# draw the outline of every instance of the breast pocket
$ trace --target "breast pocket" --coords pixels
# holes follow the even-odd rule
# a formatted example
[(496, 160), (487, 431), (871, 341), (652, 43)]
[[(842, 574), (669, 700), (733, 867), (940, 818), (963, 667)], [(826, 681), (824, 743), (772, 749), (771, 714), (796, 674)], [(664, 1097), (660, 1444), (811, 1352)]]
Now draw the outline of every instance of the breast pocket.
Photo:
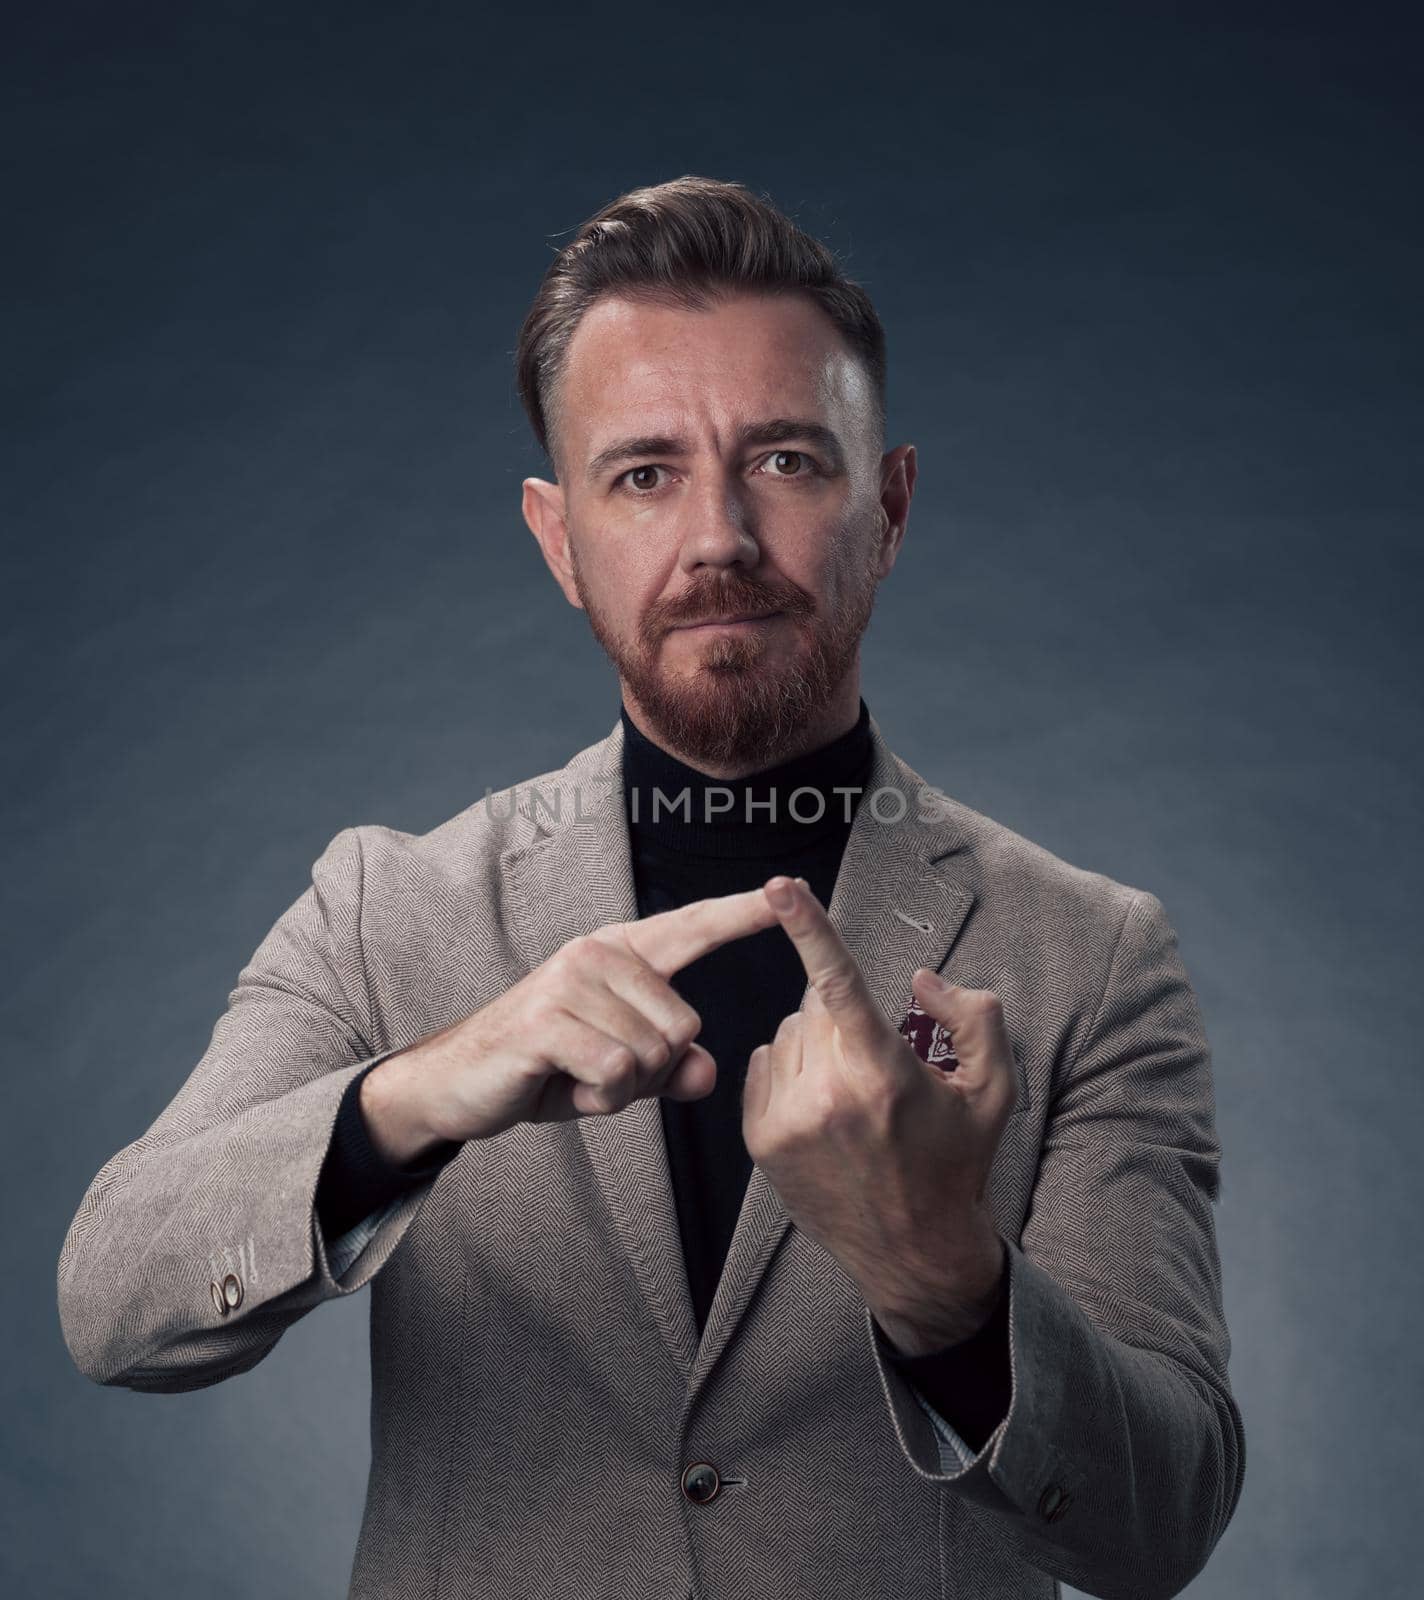
[[(899, 1025), (899, 1031), (921, 1059), (945, 1072), (952, 1072), (958, 1067), (958, 1059), (949, 1030), (944, 1025), (924, 1011), (911, 994), (906, 1012)], [(1004, 974), (997, 983), (970, 983), (960, 976), (950, 980), (971, 987), (988, 988), (998, 995), (1004, 1010), (1005, 1025), (1012, 1054), (1017, 1096), (1011, 1117), (1020, 1115), (1030, 1108), (1031, 1098), (1026, 1060), (1027, 1052), (1015, 1026), (1016, 1009), (1011, 998), (1012, 984)]]

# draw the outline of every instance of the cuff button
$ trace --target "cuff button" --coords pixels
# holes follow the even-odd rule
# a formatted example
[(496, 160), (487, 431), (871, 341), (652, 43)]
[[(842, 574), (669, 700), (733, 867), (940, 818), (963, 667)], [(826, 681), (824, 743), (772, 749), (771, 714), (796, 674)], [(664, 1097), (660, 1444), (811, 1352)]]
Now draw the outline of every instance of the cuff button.
[(222, 1281), (222, 1296), (227, 1310), (235, 1310), (241, 1305), (243, 1297), (243, 1290), (240, 1278), (234, 1273), (228, 1273)]

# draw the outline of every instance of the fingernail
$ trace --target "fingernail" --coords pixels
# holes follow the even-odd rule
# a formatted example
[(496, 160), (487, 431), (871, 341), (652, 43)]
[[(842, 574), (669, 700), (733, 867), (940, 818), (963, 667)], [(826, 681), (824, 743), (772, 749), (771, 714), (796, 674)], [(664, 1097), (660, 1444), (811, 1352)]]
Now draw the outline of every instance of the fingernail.
[(919, 969), (917, 976), (930, 988), (941, 991), (948, 989), (949, 985), (948, 981), (939, 974), (929, 969)]

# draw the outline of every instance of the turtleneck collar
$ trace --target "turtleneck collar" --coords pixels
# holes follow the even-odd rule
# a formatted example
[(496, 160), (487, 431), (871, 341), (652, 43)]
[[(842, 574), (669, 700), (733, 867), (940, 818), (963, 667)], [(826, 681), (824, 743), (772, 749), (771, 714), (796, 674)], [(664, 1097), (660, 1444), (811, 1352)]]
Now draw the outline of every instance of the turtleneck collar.
[(867, 705), (862, 697), (857, 724), (829, 744), (742, 778), (722, 780), (698, 771), (644, 735), (620, 705), (623, 740), (622, 775), (630, 834), (688, 854), (727, 856), (775, 856), (849, 830), (871, 770), (873, 753)]

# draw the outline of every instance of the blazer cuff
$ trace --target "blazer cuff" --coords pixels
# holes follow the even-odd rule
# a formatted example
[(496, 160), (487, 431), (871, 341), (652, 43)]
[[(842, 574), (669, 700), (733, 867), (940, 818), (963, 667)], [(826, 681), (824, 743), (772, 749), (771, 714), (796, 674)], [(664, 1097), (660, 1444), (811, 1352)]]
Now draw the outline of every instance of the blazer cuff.
[(967, 1460), (945, 1433), (900, 1367), (893, 1347), (880, 1331), (868, 1306), (865, 1313), (871, 1351), (896, 1436), (909, 1465), (923, 1478), (953, 1487), (964, 1497), (991, 1510), (1046, 1517), (1063, 1494), (1072, 1495), (1082, 1487), (1080, 1471), (1059, 1447), (1063, 1427), (1081, 1432), (1083, 1398), (1071, 1395), (1075, 1375), (1064, 1369), (1064, 1351), (1073, 1349), (1082, 1313), (1050, 1275), (1005, 1238), (1007, 1287), (1002, 1296), (1008, 1332), (1010, 1386), (1007, 1412)]
[(397, 1195), (384, 1206), (370, 1214), (348, 1230), (325, 1245), (329, 1269), (333, 1277), (338, 1279), (346, 1273), (352, 1264), (380, 1230), (381, 1225), (393, 1214), (400, 1202), (401, 1196)]
[[(950, 1444), (956, 1462), (971, 1460), (1008, 1412), (1011, 1396), (1007, 1288), (1008, 1266), (1005, 1259), (998, 1297), (987, 1321), (969, 1337), (942, 1350), (916, 1356), (904, 1355), (887, 1341), (885, 1355), (907, 1379), (919, 1403), (926, 1408), (940, 1438)], [(884, 1340), (884, 1330), (877, 1325), (878, 1336)]]

